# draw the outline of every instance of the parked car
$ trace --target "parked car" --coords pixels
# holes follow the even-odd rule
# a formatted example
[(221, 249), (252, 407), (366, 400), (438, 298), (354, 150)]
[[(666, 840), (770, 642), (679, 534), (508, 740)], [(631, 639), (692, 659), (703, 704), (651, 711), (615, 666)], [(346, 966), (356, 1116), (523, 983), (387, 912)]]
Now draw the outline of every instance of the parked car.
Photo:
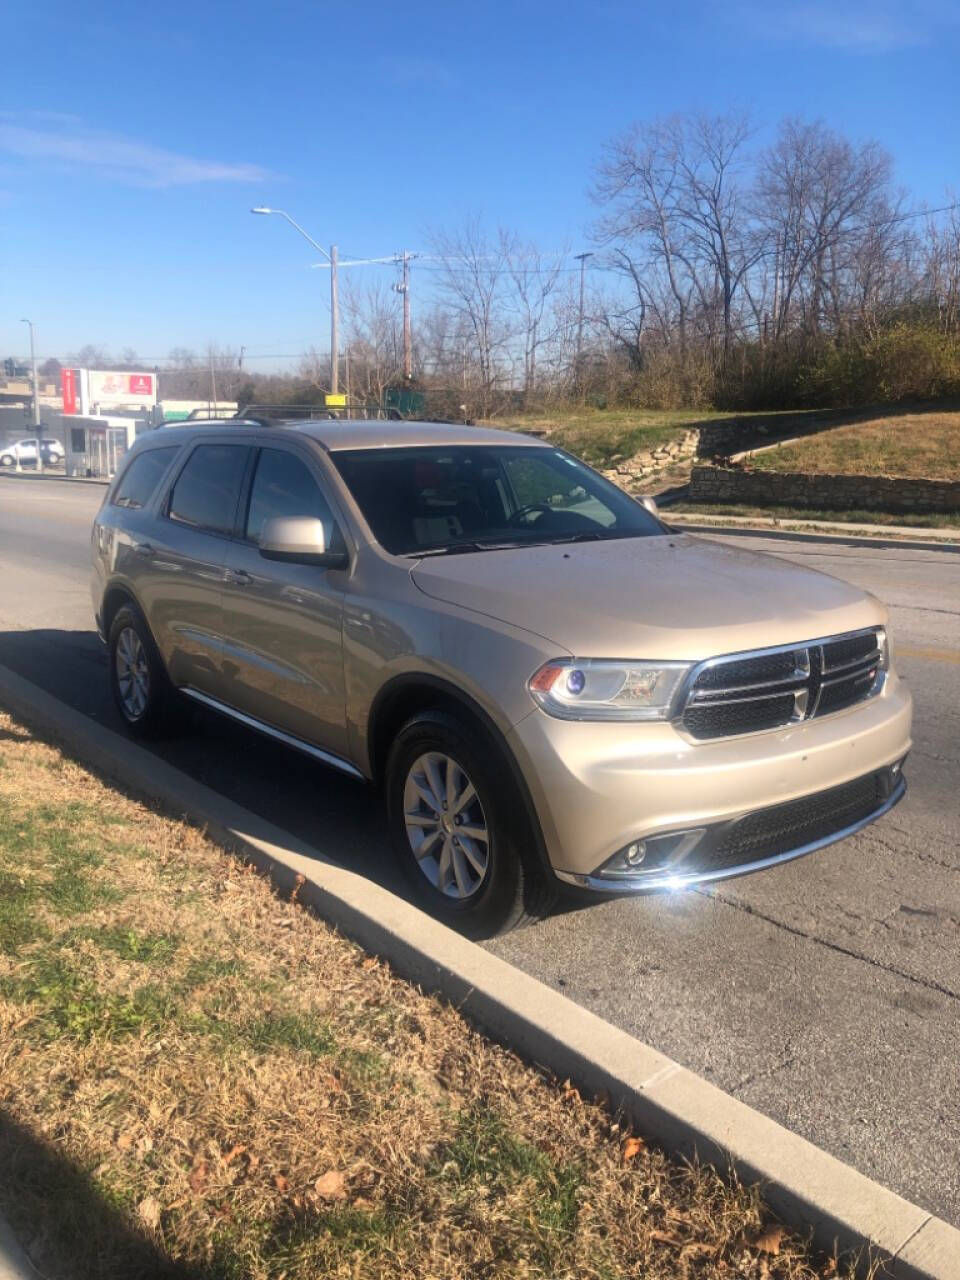
[[(37, 452), (36, 437), (23, 439), (11, 444), (0, 446), (0, 466), (14, 466), (18, 460), (21, 465), (28, 464), (32, 466), (36, 464)], [(58, 440), (51, 438), (43, 438), (41, 446), (43, 465), (50, 465), (64, 461), (65, 455), (63, 446)]]
[(885, 609), (859, 588), (798, 565), (672, 531), (649, 510), (562, 449), (518, 434), (442, 424), (340, 421), (172, 426), (139, 439), (109, 490), (93, 527), (93, 600), (118, 712), (135, 736), (167, 732), (186, 703), (200, 703), (382, 790), (398, 856), (422, 905), (475, 936), (490, 935), (544, 909), (559, 889), (617, 894), (692, 885), (775, 865), (838, 841), (887, 812), (904, 795), (903, 763), (910, 746), (911, 697), (891, 666)]

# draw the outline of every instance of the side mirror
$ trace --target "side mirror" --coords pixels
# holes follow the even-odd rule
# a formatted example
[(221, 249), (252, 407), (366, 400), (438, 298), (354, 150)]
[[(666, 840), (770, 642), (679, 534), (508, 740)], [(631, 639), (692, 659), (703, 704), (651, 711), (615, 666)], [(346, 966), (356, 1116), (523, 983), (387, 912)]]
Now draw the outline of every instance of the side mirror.
[(651, 514), (656, 518), (660, 518), (659, 510), (656, 502), (654, 498), (650, 496), (644, 496), (639, 499), (642, 506)]
[(348, 555), (344, 549), (328, 548), (323, 522), (319, 518), (304, 516), (270, 518), (263, 523), (259, 546), (260, 556), (269, 560), (293, 563), (309, 564), (329, 568), (344, 568), (348, 563)]

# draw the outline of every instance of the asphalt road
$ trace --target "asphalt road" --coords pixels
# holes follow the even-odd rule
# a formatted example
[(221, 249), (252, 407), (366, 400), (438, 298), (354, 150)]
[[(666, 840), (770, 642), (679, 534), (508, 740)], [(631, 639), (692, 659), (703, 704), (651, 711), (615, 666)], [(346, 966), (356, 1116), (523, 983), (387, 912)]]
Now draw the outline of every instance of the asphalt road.
[[(907, 1197), (960, 1226), (960, 554), (756, 539), (736, 541), (822, 569), (871, 589), (890, 606), (895, 660), (916, 699), (915, 747), (907, 770), (911, 791), (887, 819), (843, 844), (787, 866), (701, 892), (601, 902), (566, 912), (488, 945), (491, 949)], [(0, 661), (103, 723), (118, 723), (107, 696), (104, 654), (93, 632), (87, 582), (87, 533), (103, 489), (57, 481), (0, 479)], [(163, 746), (163, 757), (312, 842), (327, 854), (397, 888), (378, 808), (365, 787), (215, 717), (201, 715), (194, 736)]]

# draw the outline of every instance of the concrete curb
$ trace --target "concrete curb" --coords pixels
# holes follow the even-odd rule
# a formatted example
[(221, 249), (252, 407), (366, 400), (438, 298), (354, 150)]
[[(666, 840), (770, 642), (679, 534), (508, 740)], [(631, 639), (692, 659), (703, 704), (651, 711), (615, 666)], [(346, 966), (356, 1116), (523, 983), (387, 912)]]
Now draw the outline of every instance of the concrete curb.
[(769, 525), (723, 524), (712, 524), (672, 517), (668, 506), (662, 510), (662, 519), (679, 532), (714, 534), (748, 537), (768, 537), (772, 539), (820, 543), (853, 545), (878, 549), (909, 549), (960, 554), (960, 541), (937, 540), (921, 538), (859, 535), (855, 533), (829, 532), (812, 532), (804, 530), (774, 528)]
[(29, 1258), (15, 1239), (11, 1230), (4, 1218), (0, 1215), (0, 1280), (35, 1280), (39, 1274), (30, 1262)]
[(19, 472), (3, 470), (0, 473), (0, 479), (7, 479), (33, 481), (53, 480), (68, 483), (105, 486), (109, 485), (110, 481), (91, 477), (69, 476), (58, 473), (52, 473), (44, 472), (40, 473), (23, 471)]
[(744, 1180), (763, 1182), (766, 1201), (788, 1222), (811, 1231), (823, 1247), (860, 1248), (868, 1246), (888, 1260), (888, 1274), (900, 1280), (960, 1280), (960, 1232), (888, 1190), (639, 1041), (445, 927), (375, 883), (325, 858), (322, 853), (199, 783), (137, 745), (70, 708), (7, 669), (0, 666), (0, 704), (23, 723), (58, 742), (87, 765), (207, 829), (212, 837), (268, 872), (282, 890), (304, 877), (298, 897), (366, 949), (387, 959), (400, 974), (445, 997), (489, 1035), (590, 1093), (604, 1092), (635, 1119), (640, 1130), (669, 1150), (725, 1166), (731, 1161)]

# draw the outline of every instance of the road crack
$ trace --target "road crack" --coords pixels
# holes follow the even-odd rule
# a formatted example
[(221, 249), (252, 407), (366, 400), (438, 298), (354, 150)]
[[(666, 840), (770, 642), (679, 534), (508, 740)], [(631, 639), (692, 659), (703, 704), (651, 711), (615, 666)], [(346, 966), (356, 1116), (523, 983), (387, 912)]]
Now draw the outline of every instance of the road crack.
[(937, 993), (960, 1003), (960, 993), (932, 979), (923, 978), (873, 958), (866, 954), (811, 933), (777, 919), (748, 904), (728, 898), (718, 892), (694, 888), (694, 892), (761, 920), (796, 937), (819, 945), (825, 948)]

